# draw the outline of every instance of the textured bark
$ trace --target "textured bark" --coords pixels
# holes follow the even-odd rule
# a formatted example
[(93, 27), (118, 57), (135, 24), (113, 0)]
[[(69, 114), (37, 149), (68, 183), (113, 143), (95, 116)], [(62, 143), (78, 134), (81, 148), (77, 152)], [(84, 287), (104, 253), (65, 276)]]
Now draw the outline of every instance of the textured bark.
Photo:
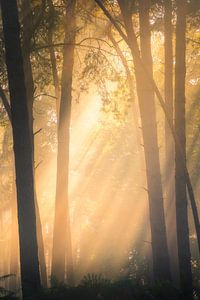
[[(169, 258), (165, 222), (162, 187), (160, 168), (159, 153), (157, 137), (157, 132), (156, 115), (154, 97), (154, 91), (147, 79), (145, 73), (140, 64), (137, 58), (140, 54), (133, 28), (131, 10), (129, 6), (129, 1), (125, 1), (119, 0), (118, 2), (121, 10), (129, 43), (133, 58), (135, 67), (136, 84), (141, 118), (146, 168), (148, 193), (149, 199), (150, 220), (152, 243), (153, 267), (153, 272), (155, 280), (171, 280)], [(153, 77), (153, 70), (151, 52), (151, 46), (150, 37), (151, 37), (149, 21), (149, 6), (150, 4), (148, 0), (139, 1), (140, 36), (141, 48), (141, 57), (148, 70), (149, 74)], [(135, 54), (136, 51), (137, 57)]]
[(57, 167), (57, 178), (56, 189), (55, 210), (54, 227), (53, 236), (52, 263), (52, 277), (55, 277), (58, 281), (63, 282), (65, 278), (65, 262), (67, 262), (67, 280), (70, 285), (74, 285), (74, 276), (73, 265), (72, 248), (70, 222), (69, 213), (68, 184), (69, 162), (70, 123), (71, 115), (72, 89), (72, 78), (74, 58), (75, 30), (75, 10), (76, 0), (71, 0), (66, 2), (66, 13), (65, 36), (65, 44), (69, 43), (71, 45), (65, 45), (63, 51), (63, 66), (61, 84), (61, 95), (59, 116), (58, 133)]
[[(175, 146), (173, 137), (167, 120), (165, 117), (165, 176), (164, 180), (166, 197), (166, 220), (168, 239), (171, 266), (172, 276), (175, 283), (178, 284), (179, 281), (178, 266), (177, 239), (176, 236), (176, 223), (175, 200), (175, 185), (174, 181), (175, 167)], [(173, 111), (174, 107), (173, 102), (173, 62), (172, 21), (172, 0), (165, 0), (164, 3), (164, 30), (165, 42), (164, 46), (165, 56), (165, 75), (164, 80), (165, 100), (165, 104), (168, 111), (171, 122), (173, 125)]]
[(175, 77), (175, 127), (176, 133), (179, 139), (180, 145), (182, 148), (182, 153), (184, 160), (184, 166), (180, 160), (179, 150), (175, 145), (175, 178), (176, 200), (176, 212), (177, 230), (178, 252), (180, 275), (180, 279), (181, 287), (188, 299), (192, 299), (192, 283), (191, 260), (189, 237), (188, 212), (187, 203), (186, 180), (186, 175), (185, 171), (186, 167), (186, 146), (185, 123), (185, 83), (186, 65), (185, 61), (186, 43), (185, 37), (186, 33), (186, 12), (187, 0), (177, 0), (177, 13), (176, 36), (176, 54)]
[(25, 78), (23, 68), (23, 61), (20, 40), (20, 27), (18, 17), (17, 4), (15, 0), (10, 1), (2, 0), (1, 3), (3, 26), (5, 44), (6, 60), (10, 97), (13, 134), (15, 159), (16, 177), (17, 196), (18, 216), (19, 229), (20, 251), (21, 279), (22, 284), (23, 298), (26, 299), (36, 293), (40, 288), (40, 279), (38, 255), (36, 228), (36, 221), (34, 199), (34, 184), (32, 158), (32, 150), (29, 125), (28, 109), (25, 82)]

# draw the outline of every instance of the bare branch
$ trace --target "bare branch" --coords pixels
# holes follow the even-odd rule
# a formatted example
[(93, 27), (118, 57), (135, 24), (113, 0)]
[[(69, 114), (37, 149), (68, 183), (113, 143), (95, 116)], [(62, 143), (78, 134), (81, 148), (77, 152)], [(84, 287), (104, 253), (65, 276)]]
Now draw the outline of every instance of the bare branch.
[(35, 132), (34, 131), (34, 136), (41, 132), (43, 129), (44, 128), (40, 128), (40, 129)]
[(4, 91), (0, 85), (0, 96), (2, 100), (4, 106), (9, 118), (9, 119), (11, 123), (11, 110), (9, 102)]

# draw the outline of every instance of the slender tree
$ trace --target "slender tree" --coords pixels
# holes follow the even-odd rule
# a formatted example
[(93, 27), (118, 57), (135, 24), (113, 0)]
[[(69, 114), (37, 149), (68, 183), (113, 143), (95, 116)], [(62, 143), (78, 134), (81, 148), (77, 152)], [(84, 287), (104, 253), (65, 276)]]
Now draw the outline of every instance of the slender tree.
[(24, 72), (23, 67), (23, 61), (20, 40), (20, 27), (18, 17), (17, 1), (13, 0), (1, 0), (1, 4), (3, 25), (3, 29), (5, 44), (6, 61), (10, 96), (14, 147), (16, 175), (17, 199), (18, 213), (20, 252), (21, 277), (23, 296), (24, 300), (35, 294), (41, 287), (40, 278), (37, 243), (36, 228), (36, 222), (34, 198), (34, 183), (32, 157), (32, 149), (29, 124), (28, 108), (27, 101)]
[[(170, 127), (166, 118), (165, 119), (165, 179), (166, 207), (166, 220), (170, 258), (172, 274), (174, 282), (178, 283), (178, 268), (177, 261), (178, 263), (177, 250), (176, 225), (175, 200), (175, 192), (174, 175), (175, 169), (174, 158), (175, 160), (174, 153), (175, 149), (174, 140), (171, 131)], [(164, 83), (165, 99), (165, 104), (169, 114), (170, 120), (172, 124), (174, 123), (173, 116), (174, 107), (173, 102), (173, 44), (172, 11), (172, 0), (164, 0), (164, 33), (165, 41), (164, 45), (165, 65)]]
[(185, 167), (180, 161), (179, 150), (175, 145), (175, 178), (176, 200), (176, 212), (177, 230), (178, 252), (181, 287), (188, 299), (192, 299), (192, 283), (191, 260), (189, 237), (188, 214), (186, 184), (186, 147), (185, 124), (185, 83), (186, 65), (185, 61), (186, 47), (186, 14), (187, 0), (177, 0), (177, 12), (176, 35), (176, 53), (175, 76), (175, 129), (182, 148), (182, 154), (184, 158)]
[[(126, 32), (135, 65), (135, 71), (137, 91), (141, 118), (144, 147), (146, 166), (147, 182), (149, 199), (150, 219), (152, 242), (153, 268), (154, 278), (157, 280), (170, 280), (171, 278), (169, 263), (169, 258), (167, 244), (167, 240), (165, 224), (162, 187), (161, 179), (157, 133), (156, 116), (154, 98), (154, 91), (152, 87), (146, 79), (146, 77), (135, 55), (135, 50), (140, 58), (140, 54), (133, 28), (131, 7), (132, 3), (129, 1), (123, 1), (119, 0), (118, 2), (122, 13)], [(151, 37), (149, 21), (149, 8), (150, 2), (147, 0), (139, 2), (140, 37), (141, 49), (141, 57), (148, 70), (152, 77), (153, 77), (150, 37)]]
[(55, 202), (55, 213), (53, 237), (52, 264), (52, 276), (56, 278), (59, 281), (64, 281), (65, 277), (65, 260), (67, 263), (67, 279), (69, 284), (73, 285), (74, 281), (73, 261), (71, 236), (69, 212), (68, 185), (69, 161), (70, 124), (71, 114), (72, 90), (72, 78), (74, 58), (75, 30), (75, 12), (76, 0), (65, 1), (66, 5), (65, 32), (65, 45), (63, 51), (63, 65), (61, 83), (61, 95), (59, 116), (58, 133), (57, 167), (56, 199)]
[[(59, 115), (60, 101), (60, 88), (58, 72), (57, 67), (55, 51), (53, 46), (50, 46), (49, 49), (50, 59), (52, 72), (53, 80), (54, 87), (56, 100), (56, 103), (57, 119)], [(53, 45), (53, 37), (54, 21), (54, 17), (55, 13), (54, 6), (52, 0), (50, 0), (48, 1), (49, 5), (49, 20), (47, 37), (49, 46), (50, 45)]]

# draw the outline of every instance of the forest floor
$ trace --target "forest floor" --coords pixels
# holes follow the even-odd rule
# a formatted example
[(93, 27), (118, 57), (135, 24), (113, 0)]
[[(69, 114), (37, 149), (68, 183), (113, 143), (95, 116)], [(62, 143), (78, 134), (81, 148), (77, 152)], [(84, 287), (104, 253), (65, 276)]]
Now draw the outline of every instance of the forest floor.
[[(136, 283), (130, 280), (121, 280), (114, 282), (98, 280), (88, 280), (75, 287), (70, 287), (64, 284), (57, 284), (50, 288), (41, 291), (40, 295), (35, 295), (29, 299), (32, 300), (188, 300), (188, 297), (184, 297), (184, 295), (177, 289), (168, 283), (161, 283), (153, 285), (145, 285), (140, 283)], [(0, 296), (0, 299), (21, 300), (15, 294), (9, 294)], [(195, 288), (194, 296), (194, 300), (199, 299), (197, 295), (195, 296), (198, 292)]]
[[(114, 283), (96, 284), (92, 283), (87, 285), (80, 285), (76, 287), (69, 287), (65, 285), (61, 285), (53, 287), (49, 289), (43, 290), (39, 296), (34, 296), (29, 299), (32, 300), (188, 300), (188, 298), (183, 296), (180, 291), (175, 288), (167, 283), (154, 285), (152, 286), (147, 286), (139, 284), (134, 284), (130, 281), (119, 281)], [(20, 299), (13, 297), (7, 297), (6, 299)], [(194, 296), (194, 299), (199, 299), (199, 298)]]

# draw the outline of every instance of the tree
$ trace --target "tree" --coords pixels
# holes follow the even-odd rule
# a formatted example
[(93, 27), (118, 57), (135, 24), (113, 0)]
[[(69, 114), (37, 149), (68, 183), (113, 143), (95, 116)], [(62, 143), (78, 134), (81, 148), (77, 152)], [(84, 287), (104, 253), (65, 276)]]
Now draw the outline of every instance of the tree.
[[(42, 17), (44, 7), (42, 7), (39, 15), (34, 20), (36, 22), (33, 22), (33, 18), (30, 0), (22, 0), (22, 17), (23, 32), (22, 47), (23, 53), (24, 71), (26, 75), (25, 80), (26, 88), (28, 103), (29, 119), (30, 125), (29, 127), (30, 131), (32, 145), (33, 163), (33, 167), (35, 162), (34, 155), (34, 143), (33, 122), (33, 114), (34, 92), (34, 81), (32, 72), (31, 57), (30, 59), (31, 53), (31, 40), (35, 30), (38, 27)], [(36, 216), (37, 232), (38, 246), (40, 267), (41, 277), (42, 283), (44, 287), (47, 287), (47, 275), (45, 257), (43, 237), (42, 230), (42, 226), (39, 209), (37, 195), (35, 188), (35, 198)]]
[[(140, 65), (135, 54), (135, 50), (140, 55), (134, 31), (133, 29), (131, 8), (129, 1), (122, 1), (118, 0), (122, 14), (128, 39), (134, 62), (135, 68), (136, 84), (141, 118), (144, 147), (146, 165), (147, 185), (149, 198), (150, 220), (152, 244), (153, 264), (153, 271), (155, 280), (162, 280), (160, 279), (170, 280), (169, 254), (168, 254), (166, 230), (165, 223), (163, 199), (161, 178), (159, 157), (159, 153), (157, 137), (157, 132), (155, 108), (154, 97), (154, 90), (147, 80), (145, 74)], [(149, 9), (150, 2), (147, 0), (139, 2), (140, 37), (141, 49), (141, 58), (148, 69), (149, 73), (153, 76), (150, 40)], [(145, 79), (145, 86), (143, 83)]]
[(166, 107), (165, 102), (159, 89), (156, 83), (143, 62), (140, 56), (139, 50), (137, 44), (136, 36), (135, 33), (131, 40), (126, 36), (120, 26), (112, 16), (100, 0), (94, 0), (99, 6), (114, 26), (120, 35), (129, 47), (133, 53), (138, 64), (144, 72), (147, 80), (151, 85), (156, 95), (164, 113), (170, 128), (176, 145), (176, 149), (179, 154), (179, 159), (181, 164), (185, 171), (185, 176), (187, 187), (188, 194), (190, 199), (193, 216), (195, 227), (196, 234), (197, 234), (198, 250), (200, 253), (200, 224), (197, 206), (196, 202), (193, 188), (190, 176), (186, 165), (184, 161), (184, 154), (182, 149), (181, 144), (174, 128), (174, 126), (171, 120), (170, 115)]
[(26, 299), (34, 294), (39, 290), (41, 285), (40, 280), (38, 253), (36, 230), (36, 220), (34, 198), (34, 183), (32, 157), (32, 150), (29, 123), (28, 109), (25, 82), (25, 78), (23, 68), (23, 61), (20, 40), (20, 27), (18, 17), (17, 3), (14, 0), (10, 1), (2, 0), (1, 3), (3, 26), (5, 45), (6, 60), (10, 97), (14, 147), (16, 176), (17, 198), (18, 214), (20, 249), (21, 280), (22, 284), (23, 298)]
[(176, 54), (175, 77), (175, 129), (182, 149), (182, 153), (184, 160), (184, 166), (180, 161), (179, 149), (177, 149), (177, 145), (175, 145), (175, 178), (176, 200), (176, 212), (177, 230), (178, 252), (181, 287), (188, 299), (192, 299), (192, 284), (191, 259), (189, 237), (188, 214), (187, 203), (186, 180), (186, 148), (185, 125), (185, 77), (186, 71), (185, 56), (186, 46), (185, 42), (186, 28), (186, 14), (187, 0), (181, 1), (177, 0), (177, 12), (176, 35)]
[[(54, 88), (55, 92), (56, 102), (57, 120), (59, 115), (60, 99), (60, 91), (59, 78), (57, 69), (56, 58), (54, 48), (55, 47), (51, 46), (49, 48), (50, 59), (52, 72)], [(48, 43), (49, 45), (53, 45), (53, 38), (54, 20), (54, 13), (55, 15), (54, 6), (51, 0), (49, 0), (49, 20), (47, 37), (48, 39)]]
[[(168, 241), (172, 274), (173, 277), (176, 282), (178, 281), (177, 254), (176, 224), (175, 201), (174, 168), (175, 170), (174, 159), (174, 140), (167, 120), (165, 117), (165, 179), (166, 205), (166, 224), (168, 236)], [(165, 72), (164, 81), (165, 103), (166, 107), (168, 111), (171, 123), (173, 124), (173, 115), (174, 111), (173, 98), (173, 44), (172, 40), (173, 36), (172, 27), (172, 0), (164, 0), (164, 34), (165, 42), (164, 46)]]
[(74, 283), (72, 248), (69, 212), (68, 188), (69, 164), (69, 153), (70, 131), (71, 108), (72, 96), (72, 80), (74, 56), (75, 40), (75, 12), (76, 0), (71, 0), (66, 2), (66, 13), (65, 36), (65, 44), (63, 51), (63, 65), (61, 83), (61, 94), (59, 115), (58, 134), (57, 171), (56, 196), (55, 205), (55, 215), (54, 224), (53, 241), (52, 264), (52, 276), (56, 278), (58, 281), (63, 282), (65, 278), (65, 261), (67, 261), (67, 278), (69, 285)]

